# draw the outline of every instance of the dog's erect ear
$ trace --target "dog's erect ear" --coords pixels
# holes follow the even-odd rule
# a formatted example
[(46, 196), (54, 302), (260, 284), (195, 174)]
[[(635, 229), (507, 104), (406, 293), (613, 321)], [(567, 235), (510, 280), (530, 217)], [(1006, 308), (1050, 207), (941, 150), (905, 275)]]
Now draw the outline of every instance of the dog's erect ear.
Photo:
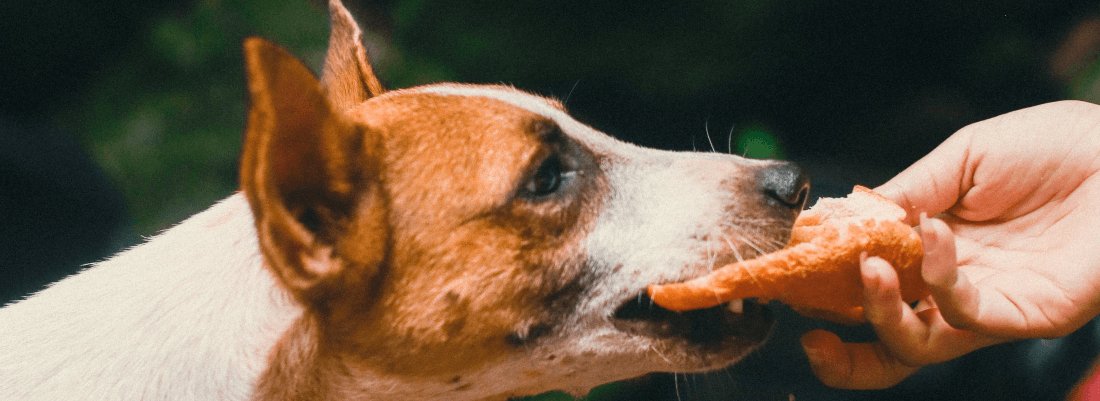
[(383, 89), (368, 60), (366, 51), (362, 41), (362, 31), (351, 14), (339, 0), (329, 0), (331, 26), (330, 38), (321, 81), (327, 92), (334, 107), (341, 111), (358, 104), (371, 97), (381, 94)]
[(252, 209), (262, 252), (268, 265), (290, 291), (302, 302), (312, 304), (323, 302), (338, 291), (347, 291), (349, 286), (359, 286), (373, 275), (383, 257), (386, 231), (384, 222), (385, 208), (375, 179), (378, 175), (378, 145), (365, 130), (345, 120), (342, 113), (333, 112), (317, 79), (301, 62), (276, 45), (259, 38), (248, 38), (244, 45), (249, 90), (251, 101), (241, 165), (241, 182)]

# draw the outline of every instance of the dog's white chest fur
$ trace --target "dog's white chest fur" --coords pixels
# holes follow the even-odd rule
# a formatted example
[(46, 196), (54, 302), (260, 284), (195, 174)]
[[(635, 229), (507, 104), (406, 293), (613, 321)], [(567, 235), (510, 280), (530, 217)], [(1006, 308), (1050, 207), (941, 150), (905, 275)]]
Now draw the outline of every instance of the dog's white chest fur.
[(301, 312), (263, 267), (248, 205), (239, 193), (139, 246), (57, 283), (36, 296), (0, 310), (0, 400), (107, 400), (122, 399), (163, 400), (242, 400), (250, 397), (255, 381), (266, 366), (266, 357), (279, 337)]

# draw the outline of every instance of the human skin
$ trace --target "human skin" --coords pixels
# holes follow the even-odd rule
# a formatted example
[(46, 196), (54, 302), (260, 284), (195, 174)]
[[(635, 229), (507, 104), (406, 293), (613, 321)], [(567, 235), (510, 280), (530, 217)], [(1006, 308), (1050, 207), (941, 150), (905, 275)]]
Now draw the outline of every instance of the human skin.
[(932, 152), (876, 190), (908, 211), (907, 222), (920, 225), (925, 251), (922, 274), (932, 293), (913, 308), (901, 300), (897, 275), (887, 261), (870, 255), (861, 265), (866, 316), (880, 340), (872, 343), (844, 343), (833, 333), (817, 330), (805, 334), (801, 340), (815, 374), (827, 386), (851, 389), (875, 389), (893, 386), (925, 365), (946, 361), (986, 346), (1023, 338), (1053, 338), (1069, 334), (1100, 313), (1100, 247), (1095, 243), (1100, 233), (1100, 106), (1079, 101), (1063, 101), (1030, 107), (976, 123), (959, 130)]

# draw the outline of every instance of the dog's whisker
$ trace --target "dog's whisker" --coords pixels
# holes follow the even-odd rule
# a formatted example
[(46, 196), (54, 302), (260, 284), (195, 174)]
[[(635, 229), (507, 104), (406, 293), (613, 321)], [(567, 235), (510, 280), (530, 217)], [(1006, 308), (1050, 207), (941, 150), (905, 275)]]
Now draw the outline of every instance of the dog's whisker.
[(650, 344), (648, 348), (652, 351), (659, 357), (670, 365), (673, 365), (673, 362), (666, 356), (657, 349), (654, 345)]
[(789, 221), (782, 219), (767, 217), (751, 217), (738, 216), (734, 217), (731, 217), (723, 223), (728, 224), (749, 224), (773, 226), (778, 226), (782, 227), (788, 225)]
[(732, 241), (728, 238), (724, 238), (725, 242), (727, 243), (731, 250), (733, 252), (735, 257), (738, 262), (741, 262), (745, 260), (743, 256), (740, 252), (737, 246), (734, 245)]
[[(707, 385), (708, 393), (714, 393), (718, 389), (722, 388), (721, 385), (721, 378), (718, 372), (711, 372), (702, 378)], [(723, 373), (726, 369), (722, 369)]]
[(707, 262), (707, 271), (713, 271), (715, 265), (717, 261), (718, 253), (714, 248), (713, 243), (708, 242), (707, 247), (707, 255), (708, 253)]
[(567, 105), (572, 95), (576, 89), (581, 79), (577, 79), (574, 83), (569, 91), (565, 97), (562, 101), (562, 106)]
[(730, 373), (729, 369), (722, 369), (721, 372), (725, 374), (728, 379), (732, 382), (736, 382), (736, 380), (732, 374)]
[(731, 126), (728, 133), (727, 142), (727, 152), (728, 154), (732, 154), (732, 138), (736, 124), (731, 124)]
[(745, 244), (751, 248), (755, 251), (760, 255), (765, 254), (765, 253), (759, 245), (739, 234), (735, 233), (736, 236)]
[(737, 230), (758, 229), (777, 230), (781, 232), (790, 232), (789, 222), (768, 218), (736, 218), (719, 223), (724, 227)]
[(761, 288), (765, 288), (766, 287), (762, 286), (760, 280), (756, 278), (751, 269), (749, 269), (743, 265), (739, 264), (738, 263), (739, 268), (743, 271), (750, 277), (751, 281)]
[[(744, 219), (739, 223), (721, 223), (722, 227), (728, 230), (730, 234), (739, 237), (741, 241), (755, 250), (760, 251), (764, 250), (762, 245), (767, 245), (771, 248), (779, 249), (784, 248), (788, 245), (787, 241), (781, 240), (771, 236), (764, 236), (760, 237), (754, 236), (746, 236), (742, 234), (747, 227), (760, 226), (764, 226), (765, 224), (746, 224)], [(790, 228), (781, 228), (777, 230), (780, 235), (788, 238), (793, 230)], [(761, 221), (770, 221), (766, 219), (753, 221), (757, 223)]]
[(706, 138), (709, 144), (712, 153), (716, 152), (716, 149), (711, 137), (709, 130), (709, 117), (705, 123), (704, 129), (705, 127)]
[(678, 401), (682, 401), (679, 384), (679, 374), (674, 372), (673, 374), (674, 382), (674, 391), (676, 395)]
[[(755, 242), (754, 240), (780, 244), (783, 246), (788, 245), (770, 237), (765, 238), (749, 237), (742, 235), (738, 229), (742, 229), (743, 225), (723, 223), (723, 226), (730, 230), (730, 235), (734, 235), (738, 237), (740, 241), (753, 248), (753, 249), (760, 250), (760, 245)], [(780, 233), (789, 234), (790, 230), (785, 231)]]

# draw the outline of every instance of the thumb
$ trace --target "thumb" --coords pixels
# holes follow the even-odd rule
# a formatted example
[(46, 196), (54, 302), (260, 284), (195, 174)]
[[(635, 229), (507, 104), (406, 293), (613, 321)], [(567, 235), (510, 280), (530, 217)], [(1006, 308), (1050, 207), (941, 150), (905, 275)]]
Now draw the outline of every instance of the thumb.
[(906, 222), (911, 225), (918, 225), (920, 213), (935, 215), (945, 211), (955, 205), (960, 195), (965, 191), (963, 179), (968, 168), (969, 142), (969, 134), (965, 129), (953, 135), (928, 154), (887, 182), (874, 190), (902, 207), (907, 213)]

